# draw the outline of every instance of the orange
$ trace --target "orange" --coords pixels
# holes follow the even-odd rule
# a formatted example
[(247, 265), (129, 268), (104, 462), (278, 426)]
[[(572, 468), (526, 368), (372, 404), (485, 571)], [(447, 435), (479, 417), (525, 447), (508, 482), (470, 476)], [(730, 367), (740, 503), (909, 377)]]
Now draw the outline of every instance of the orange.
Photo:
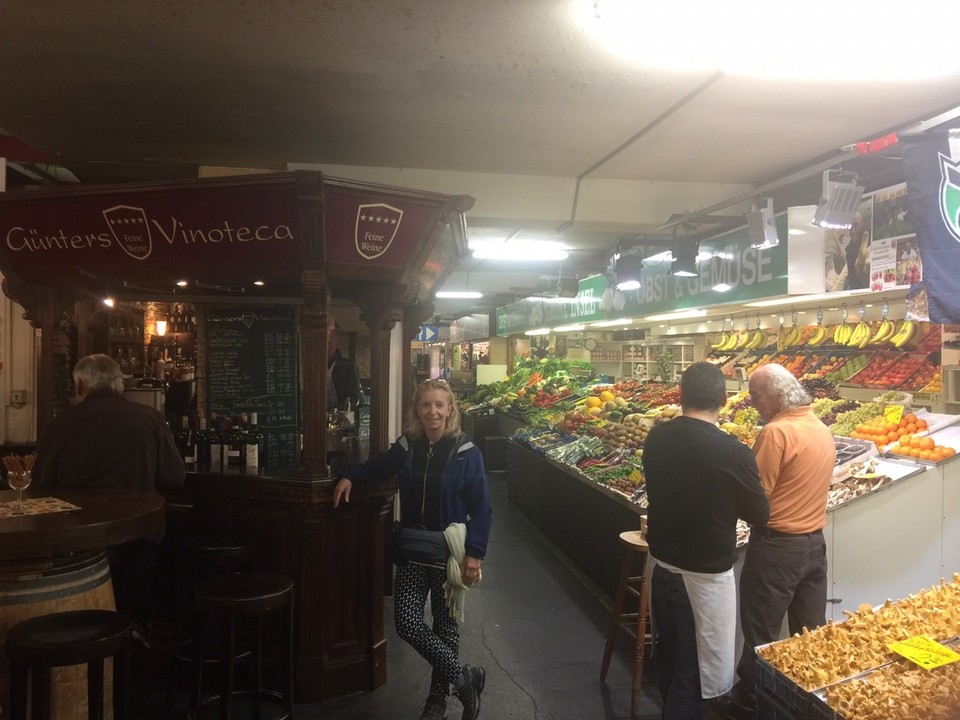
[(938, 448), (930, 452), (930, 460), (937, 462), (941, 461), (944, 457), (942, 450)]
[(952, 448), (948, 447), (944, 447), (943, 449), (944, 457), (950, 457), (956, 454), (956, 450)]
[(902, 436), (907, 435), (907, 431), (905, 427), (899, 427), (896, 432), (899, 437), (904, 437)]
[(927, 450), (932, 450), (935, 446), (934, 440), (930, 437), (922, 437), (919, 442), (922, 449)]
[(916, 425), (919, 430), (927, 429), (928, 425), (926, 421), (923, 419), (919, 419), (916, 421)]
[(906, 428), (909, 433), (915, 433), (917, 430), (917, 426), (913, 423), (911, 422), (907, 424)]
[(900, 439), (900, 443), (903, 447), (908, 448), (912, 447), (913, 436), (905, 433)]
[(896, 430), (890, 430), (886, 435), (888, 441), (893, 442), (898, 440), (899, 436)]
[(910, 423), (915, 423), (917, 419), (916, 415), (913, 412), (906, 414), (903, 419), (909, 424)]
[(923, 451), (920, 448), (914, 447), (910, 449), (910, 455), (913, 457), (918, 458)]
[(918, 456), (919, 459), (925, 460), (929, 460), (931, 456), (931, 451), (927, 450), (921, 450)]

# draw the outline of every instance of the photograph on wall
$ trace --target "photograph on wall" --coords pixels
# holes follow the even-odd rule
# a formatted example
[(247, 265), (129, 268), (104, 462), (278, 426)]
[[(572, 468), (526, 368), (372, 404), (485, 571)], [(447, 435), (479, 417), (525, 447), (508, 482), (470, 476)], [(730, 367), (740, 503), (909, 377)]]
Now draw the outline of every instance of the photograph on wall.
[(918, 248), (916, 235), (896, 239), (896, 256), (897, 260), (896, 285), (910, 285), (922, 281), (922, 263)]
[(874, 203), (873, 218), (874, 240), (880, 239), (901, 237), (914, 234), (909, 212), (907, 186), (904, 182), (895, 186), (881, 190), (873, 194)]
[(825, 257), (824, 261), (825, 279), (825, 291), (832, 292), (869, 287), (871, 278), (871, 243), (873, 236), (873, 196), (864, 199), (859, 205), (851, 228), (825, 231)]

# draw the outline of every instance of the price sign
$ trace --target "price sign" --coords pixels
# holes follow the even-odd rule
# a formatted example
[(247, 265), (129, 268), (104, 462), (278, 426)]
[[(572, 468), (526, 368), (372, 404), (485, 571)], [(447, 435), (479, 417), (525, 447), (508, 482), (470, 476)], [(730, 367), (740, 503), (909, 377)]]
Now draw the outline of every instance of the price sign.
[(921, 636), (917, 636), (900, 642), (893, 643), (888, 646), (890, 650), (904, 657), (914, 663), (926, 669), (932, 669), (955, 662), (960, 660), (960, 655), (949, 648), (929, 638)]
[(885, 405), (883, 412), (884, 419), (888, 422), (899, 424), (902, 418), (904, 410), (904, 406), (900, 405)]

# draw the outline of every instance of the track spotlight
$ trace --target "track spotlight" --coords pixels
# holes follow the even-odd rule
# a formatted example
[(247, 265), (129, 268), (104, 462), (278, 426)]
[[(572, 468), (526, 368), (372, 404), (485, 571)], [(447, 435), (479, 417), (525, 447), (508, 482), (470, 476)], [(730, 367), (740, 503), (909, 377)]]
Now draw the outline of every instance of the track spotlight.
[(637, 255), (624, 255), (622, 253), (616, 261), (616, 288), (621, 291), (635, 290), (641, 288), (641, 273), (643, 266), (643, 258)]
[(852, 227), (857, 208), (864, 190), (858, 183), (858, 176), (853, 173), (841, 171), (825, 170), (823, 174), (822, 194), (813, 219), (813, 224), (819, 227), (827, 229), (848, 229)]
[(696, 261), (699, 243), (694, 240), (678, 241), (674, 244), (673, 255), (673, 260), (671, 272), (674, 276), (683, 277), (694, 277), (698, 274)]
[(751, 210), (747, 215), (747, 221), (749, 240), (753, 249), (762, 249), (776, 247), (779, 243), (775, 222), (773, 204), (773, 198), (767, 197), (765, 207), (759, 207), (754, 203)]

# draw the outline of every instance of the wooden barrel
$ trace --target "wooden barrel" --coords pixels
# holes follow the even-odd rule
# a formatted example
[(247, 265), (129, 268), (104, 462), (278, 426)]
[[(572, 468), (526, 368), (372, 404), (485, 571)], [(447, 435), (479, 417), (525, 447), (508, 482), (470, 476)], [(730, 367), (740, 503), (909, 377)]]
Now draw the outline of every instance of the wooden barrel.
[[(8, 714), (9, 684), (9, 667), (6, 658), (6, 637), (8, 629), (21, 622), (40, 616), (73, 610), (88, 609), (115, 610), (114, 594), (107, 558), (105, 552), (89, 552), (60, 558), (46, 559), (35, 564), (19, 561), (15, 564), (0, 563), (0, 706), (4, 717)], [(85, 665), (54, 669), (52, 678), (51, 719), (56, 720), (86, 720), (87, 714)], [(106, 716), (112, 719), (112, 678), (109, 662), (105, 667), (105, 692)]]

